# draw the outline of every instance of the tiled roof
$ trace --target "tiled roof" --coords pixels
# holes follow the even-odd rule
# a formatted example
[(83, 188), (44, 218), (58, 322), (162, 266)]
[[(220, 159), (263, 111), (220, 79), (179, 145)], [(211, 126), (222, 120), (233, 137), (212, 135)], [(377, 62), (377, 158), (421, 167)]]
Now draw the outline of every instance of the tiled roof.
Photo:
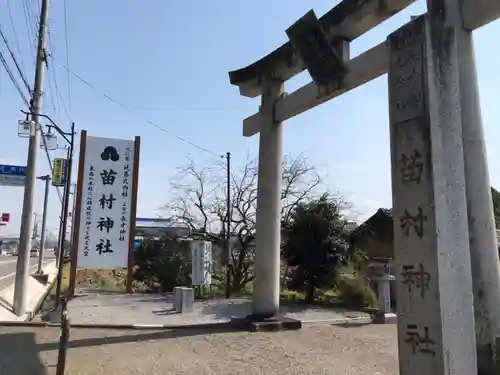
[(368, 219), (351, 233), (351, 239), (354, 240), (363, 236), (367, 235), (371, 235), (378, 229), (380, 224), (389, 221), (387, 220), (392, 220), (392, 209), (380, 208), (377, 212)]

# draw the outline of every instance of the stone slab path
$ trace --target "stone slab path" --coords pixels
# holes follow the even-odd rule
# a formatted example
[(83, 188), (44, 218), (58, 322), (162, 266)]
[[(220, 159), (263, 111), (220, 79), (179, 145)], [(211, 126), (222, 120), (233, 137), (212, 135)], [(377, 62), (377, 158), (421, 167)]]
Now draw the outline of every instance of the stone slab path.
[[(72, 324), (139, 324), (154, 325), (158, 324), (183, 325), (224, 322), (228, 322), (233, 316), (245, 316), (251, 312), (251, 301), (246, 299), (212, 300), (195, 302), (193, 312), (180, 314), (173, 311), (173, 304), (170, 296), (145, 294), (126, 295), (122, 294), (88, 293), (79, 296), (69, 302), (68, 313)], [(309, 306), (295, 306), (282, 306), (281, 310), (285, 315), (305, 321), (343, 321), (350, 318), (368, 318), (367, 314), (340, 309), (321, 308)]]

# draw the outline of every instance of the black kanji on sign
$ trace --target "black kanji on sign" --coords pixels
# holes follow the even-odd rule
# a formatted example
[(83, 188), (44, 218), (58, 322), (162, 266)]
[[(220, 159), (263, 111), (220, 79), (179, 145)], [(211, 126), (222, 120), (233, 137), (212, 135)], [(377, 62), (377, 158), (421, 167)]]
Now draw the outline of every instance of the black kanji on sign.
[(423, 156), (415, 149), (411, 154), (407, 155), (403, 154), (400, 161), (400, 168), (402, 179), (403, 184), (409, 184), (413, 183), (417, 184), (421, 182), (423, 174), (424, 163)]
[(424, 222), (428, 219), (423, 213), (422, 207), (418, 206), (416, 215), (411, 215), (408, 210), (405, 210), (405, 214), (400, 220), (400, 226), (402, 229), (404, 234), (408, 237), (411, 228), (414, 228), (415, 232), (419, 238), (422, 238), (424, 233)]
[(418, 325), (412, 324), (407, 325), (405, 342), (411, 345), (414, 355), (417, 351), (426, 354), (430, 354), (434, 356), (436, 353), (434, 348), (435, 346), (435, 341), (430, 338), (429, 333), (429, 327), (423, 327), (423, 336), (419, 331)]
[(115, 252), (112, 249), (112, 245), (109, 239), (100, 239), (100, 241), (96, 246), (96, 251), (101, 255), (105, 253), (111, 253)]
[(100, 174), (102, 181), (103, 185), (113, 185), (116, 179), (116, 177), (117, 173), (113, 170), (112, 169), (108, 170), (102, 170)]
[(402, 265), (403, 270), (401, 274), (402, 278), (402, 284), (407, 285), (408, 291), (411, 295), (413, 285), (420, 290), (421, 299), (425, 298), (425, 294), (429, 286), (431, 279), (431, 275), (425, 270), (424, 266), (421, 262), (417, 268), (413, 265)]
[(107, 234), (114, 226), (114, 220), (108, 217), (104, 218), (105, 217), (101, 217), (97, 224), (97, 228), (100, 229), (101, 233), (104, 230), (106, 230)]
[(120, 229), (119, 241), (125, 241), (125, 237), (126, 231), (123, 227), (122, 229)]
[(117, 201), (113, 194), (109, 194), (109, 196), (107, 196), (104, 194), (103, 193), (100, 199), (99, 200), (100, 207), (104, 209), (106, 206), (108, 209), (112, 209), (113, 205), (113, 202)]

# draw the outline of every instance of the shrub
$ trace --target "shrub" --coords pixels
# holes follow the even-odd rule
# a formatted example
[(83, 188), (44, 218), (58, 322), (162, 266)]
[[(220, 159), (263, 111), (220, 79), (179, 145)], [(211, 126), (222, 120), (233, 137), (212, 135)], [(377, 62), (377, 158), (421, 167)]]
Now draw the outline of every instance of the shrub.
[(148, 239), (142, 242), (141, 246), (135, 251), (135, 264), (134, 277), (135, 281), (143, 284), (151, 292), (171, 292), (175, 286), (187, 285), (191, 285), (191, 254), (187, 242), (178, 242), (172, 239), (167, 238), (157, 239)]
[(341, 278), (338, 285), (339, 298), (348, 306), (358, 308), (373, 307), (377, 307), (377, 296), (366, 280), (362, 276), (356, 275), (358, 276), (346, 276)]
[(292, 290), (285, 290), (280, 293), (280, 297), (283, 301), (290, 302), (304, 302), (305, 298), (305, 294), (303, 292)]

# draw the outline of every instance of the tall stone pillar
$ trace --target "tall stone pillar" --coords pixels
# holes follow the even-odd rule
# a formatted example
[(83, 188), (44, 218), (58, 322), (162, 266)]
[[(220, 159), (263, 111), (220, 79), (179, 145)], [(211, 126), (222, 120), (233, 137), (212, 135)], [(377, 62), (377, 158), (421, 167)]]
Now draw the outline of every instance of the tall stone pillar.
[(476, 375), (477, 370), (474, 317), (465, 183), (456, 30), (430, 19), (424, 14), (389, 36), (390, 58), (389, 85), (392, 179), (395, 249), (395, 273), (397, 285), (397, 311), (400, 375), (433, 374)]
[(457, 21), (457, 39), (459, 63), (463, 142), (470, 243), (476, 331), (476, 338), (479, 375), (496, 375), (496, 365), (495, 361), (496, 351), (496, 337), (500, 335), (500, 280), (499, 276), (500, 266), (498, 252), (492, 199), (479, 95), (472, 32), (463, 29)]
[(259, 142), (258, 183), (258, 191), (256, 221), (256, 237), (255, 274), (253, 296), (253, 316), (264, 318), (272, 317), (278, 314), (279, 310), (280, 282), (280, 250), (281, 228), (281, 189), (282, 167), (282, 124), (274, 121), (274, 105), (283, 93), (283, 81), (269, 79), (262, 79), (262, 101), (260, 110), (262, 115), (262, 125)]

